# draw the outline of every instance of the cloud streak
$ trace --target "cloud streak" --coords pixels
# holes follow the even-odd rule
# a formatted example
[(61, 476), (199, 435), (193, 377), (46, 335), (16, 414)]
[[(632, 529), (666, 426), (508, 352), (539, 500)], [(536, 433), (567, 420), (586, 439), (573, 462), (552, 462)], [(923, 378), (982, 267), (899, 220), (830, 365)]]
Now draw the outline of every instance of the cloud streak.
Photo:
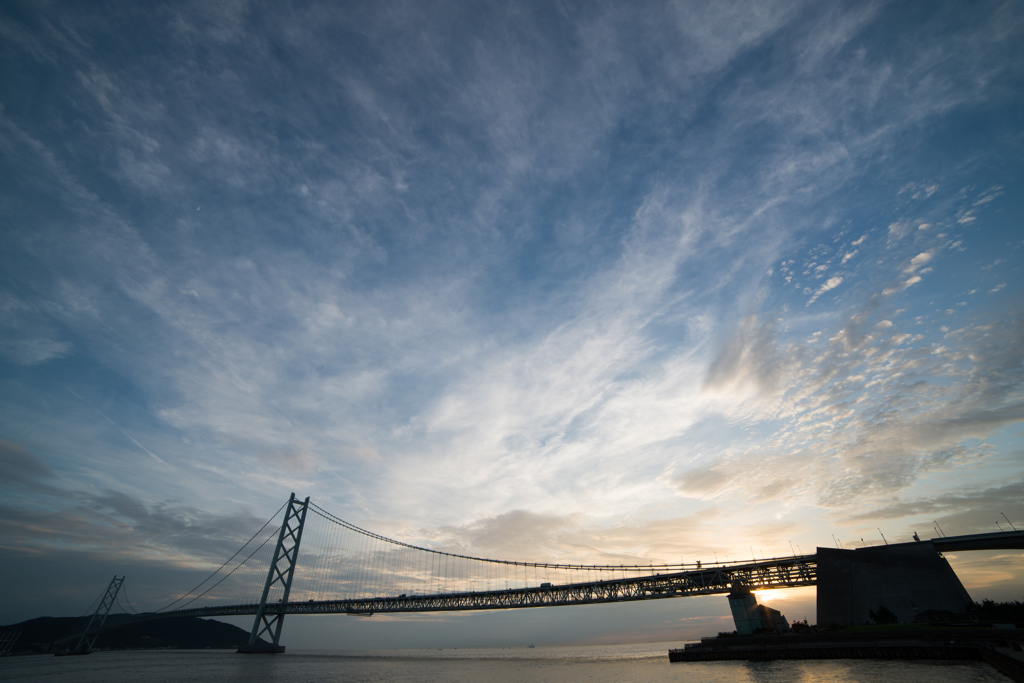
[[(1017, 477), (1022, 368), (1013, 180), (1018, 162), (1022, 16), (1014, 5), (820, 7), (807, 3), (682, 3), (630, 13), (609, 3), (353, 8), (317, 3), (289, 10), (260, 2), (161, 9), (111, 8), (101, 21), (60, 3), (0, 16), (7, 79), (0, 87), (0, 194), (6, 218), (0, 232), (0, 421), (6, 456), (54, 533), (66, 522), (71, 546), (132, 545), (151, 532), (144, 554), (207, 562), (218, 523), (239, 530), (296, 489), (357, 524), (391, 535), (520, 559), (736, 555), (756, 541), (785, 552), (791, 539), (811, 547), (835, 530), (888, 520), (902, 528), (941, 511), (920, 503), (954, 496), (947, 474), (964, 473), (974, 491), (998, 491)], [(948, 508), (987, 511), (981, 492)], [(6, 533), (28, 549), (12, 508)], [(970, 530), (982, 519), (967, 515), (949, 523)]]

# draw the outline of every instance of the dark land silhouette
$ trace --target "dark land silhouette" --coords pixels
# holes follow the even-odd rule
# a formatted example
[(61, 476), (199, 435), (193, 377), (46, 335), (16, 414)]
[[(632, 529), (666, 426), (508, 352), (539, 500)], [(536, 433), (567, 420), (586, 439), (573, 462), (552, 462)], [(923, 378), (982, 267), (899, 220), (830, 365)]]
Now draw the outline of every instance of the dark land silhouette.
[[(249, 632), (233, 625), (213, 620), (192, 617), (132, 625), (100, 634), (95, 645), (95, 649), (234, 649), (248, 642)], [(51, 645), (54, 640), (81, 632), (90, 619), (86, 617), (42, 617), (15, 624), (0, 627), (0, 633), (20, 632), (9, 654), (41, 653), (55, 650)], [(121, 615), (110, 615), (107, 624), (125, 618)]]

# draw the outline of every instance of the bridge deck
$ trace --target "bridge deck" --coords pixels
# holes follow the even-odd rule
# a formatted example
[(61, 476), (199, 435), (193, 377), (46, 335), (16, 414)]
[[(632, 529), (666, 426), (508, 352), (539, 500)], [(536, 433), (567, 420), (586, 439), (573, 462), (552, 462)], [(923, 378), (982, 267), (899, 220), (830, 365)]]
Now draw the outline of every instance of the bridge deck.
[[(490, 591), (398, 596), (268, 604), (265, 611), (271, 614), (336, 614), (367, 615), (375, 613), (395, 613), (509, 609), (621, 602), (728, 593), (734, 583), (741, 582), (752, 589), (783, 588), (816, 585), (816, 555), (804, 555), (743, 564), (714, 566), (698, 570), (592, 582)], [(243, 615), (256, 615), (259, 603), (247, 604), (225, 605), (143, 614), (107, 622), (97, 633), (151, 621), (180, 618)]]
[[(784, 588), (818, 585), (818, 560), (817, 553), (745, 563), (726, 563), (685, 571), (592, 582), (537, 586), (493, 591), (387, 596), (353, 599), (294, 601), (267, 604), (263, 613), (272, 615), (301, 614), (354, 614), (487, 610), (608, 603), (727, 593), (737, 581), (753, 589)], [(258, 603), (219, 605), (150, 613), (112, 619), (90, 633), (99, 633), (145, 622), (178, 618), (255, 615), (261, 607)], [(1015, 530), (1003, 532), (938, 538), (916, 543), (887, 545), (892, 550), (904, 545), (930, 544), (938, 551), (1024, 548), (1024, 531)], [(80, 638), (80, 633), (56, 641), (57, 644)], [(375, 539), (391, 541), (371, 534)]]

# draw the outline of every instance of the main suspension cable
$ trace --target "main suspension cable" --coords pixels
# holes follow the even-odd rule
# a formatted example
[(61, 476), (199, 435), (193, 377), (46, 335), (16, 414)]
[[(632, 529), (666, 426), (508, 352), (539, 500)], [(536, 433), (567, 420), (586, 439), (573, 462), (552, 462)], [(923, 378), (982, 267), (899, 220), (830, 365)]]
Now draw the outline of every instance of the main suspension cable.
[[(155, 612), (161, 612), (166, 610), (170, 607), (183, 600), (198, 589), (204, 584), (211, 579), (227, 565), (247, 547), (277, 516), (288, 503), (286, 501), (256, 533), (227, 560), (219, 567), (201, 582), (188, 592)], [(262, 548), (266, 541), (259, 547)], [(245, 562), (243, 561), (239, 566)], [(219, 583), (214, 585), (219, 585)]]
[[(184, 609), (186, 606), (199, 599), (211, 591), (232, 575), (236, 571), (244, 565), (249, 559), (263, 548), (275, 536), (271, 533), (264, 542), (259, 546), (249, 555), (233, 569), (205, 591), (182, 605), (179, 609)], [(280, 526), (275, 531), (279, 530)]]
[(131, 605), (131, 601), (127, 598), (126, 589), (124, 586), (124, 582), (122, 582), (120, 593), (124, 594), (126, 603), (129, 607), (136, 615), (140, 613)]
[(592, 565), (572, 564), (540, 563), (491, 559), (450, 553), (422, 547), (391, 539), (358, 527), (341, 519), (310, 501), (309, 505), (315, 513), (329, 521), (368, 537), (395, 545), (441, 556), (459, 558), (481, 562), (514, 566), (575, 570), (586, 570), (617, 571), (623, 569), (673, 569), (684, 565), (663, 564), (657, 565)]

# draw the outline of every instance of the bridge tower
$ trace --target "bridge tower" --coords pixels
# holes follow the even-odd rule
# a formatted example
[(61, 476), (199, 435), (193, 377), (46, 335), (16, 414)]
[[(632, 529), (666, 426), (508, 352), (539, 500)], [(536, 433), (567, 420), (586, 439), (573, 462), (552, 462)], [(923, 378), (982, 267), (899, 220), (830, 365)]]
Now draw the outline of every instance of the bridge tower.
[[(287, 605), (297, 560), (305, 520), (309, 503), (309, 497), (300, 503), (292, 492), (288, 503), (266, 582), (248, 644), (238, 648), (238, 653), (282, 653), (286, 650), (279, 642), (285, 614), (283, 609)], [(268, 604), (268, 598), (273, 590), (282, 589), (280, 600)], [(260, 643), (260, 638), (265, 634), (272, 640), (271, 644)]]
[[(122, 586), (125, 576), (119, 578), (115, 575), (106, 590), (103, 597), (92, 616), (85, 630), (82, 634), (74, 650), (76, 652), (87, 652), (91, 651), (97, 638), (99, 629), (103, 626)], [(90, 634), (95, 627), (96, 631)]]

